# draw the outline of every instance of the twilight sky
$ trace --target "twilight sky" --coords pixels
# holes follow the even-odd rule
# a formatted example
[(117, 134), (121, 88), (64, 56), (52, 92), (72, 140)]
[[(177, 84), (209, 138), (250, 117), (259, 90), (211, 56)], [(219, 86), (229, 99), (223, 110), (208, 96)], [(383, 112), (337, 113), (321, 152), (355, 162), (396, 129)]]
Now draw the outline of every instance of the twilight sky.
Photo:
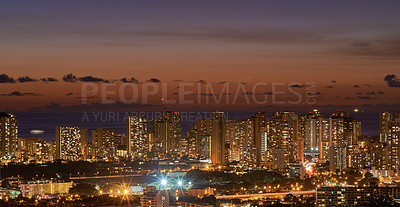
[[(70, 1), (3, 1), (0, 7), (0, 76), (0, 96), (0, 110), (60, 110), (81, 110), (82, 85), (85, 81), (65, 82), (63, 76), (71, 73), (78, 78), (90, 76), (86, 81), (91, 82), (93, 77), (115, 82), (120, 88), (122, 78), (134, 78), (144, 86), (150, 78), (154, 78), (168, 84), (168, 98), (172, 100), (178, 91), (179, 83), (208, 83), (215, 88), (221, 87), (220, 81), (230, 83), (234, 94), (240, 83), (245, 83), (245, 89), (250, 91), (255, 84), (262, 82), (267, 84), (266, 88), (259, 87), (255, 93), (271, 93), (272, 83), (286, 83), (286, 92), (289, 85), (298, 84), (294, 89), (305, 96), (308, 82), (316, 82), (317, 106), (336, 105), (351, 105), (355, 107), (382, 104), (399, 106), (400, 46), (400, 1), (259, 1), (250, 3), (246, 1)], [(205, 107), (231, 109), (261, 108), (278, 104), (245, 103), (242, 90), (237, 102), (229, 104), (195, 104), (175, 106), (171, 109)], [(161, 97), (153, 96), (149, 104), (162, 108)], [(207, 97), (214, 95), (205, 90), (191, 94)], [(94, 94), (89, 103), (98, 103), (102, 94)], [(53, 77), (59, 81), (43, 81), (39, 79)], [(293, 95), (289, 94), (280, 98), (288, 100)], [(42, 107), (51, 103), (53, 107)]]

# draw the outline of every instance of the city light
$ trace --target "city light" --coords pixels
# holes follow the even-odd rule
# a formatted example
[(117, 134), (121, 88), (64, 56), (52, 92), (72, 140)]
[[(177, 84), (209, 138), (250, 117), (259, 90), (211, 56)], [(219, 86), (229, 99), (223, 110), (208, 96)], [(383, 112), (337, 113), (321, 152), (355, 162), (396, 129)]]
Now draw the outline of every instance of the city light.
[(167, 185), (167, 179), (162, 179), (161, 182), (162, 187), (163, 186)]
[(183, 183), (180, 179), (178, 182), (178, 186), (180, 187), (184, 184)]

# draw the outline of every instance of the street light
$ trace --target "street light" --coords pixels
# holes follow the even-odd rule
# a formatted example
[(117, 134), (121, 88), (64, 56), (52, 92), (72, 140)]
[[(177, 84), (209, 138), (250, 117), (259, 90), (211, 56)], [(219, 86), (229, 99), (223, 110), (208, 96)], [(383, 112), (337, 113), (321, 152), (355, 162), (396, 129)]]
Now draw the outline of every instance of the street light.
[(162, 187), (163, 186), (167, 185), (167, 180), (166, 179), (162, 179), (161, 182)]
[(180, 179), (178, 182), (178, 186), (180, 187), (184, 184), (183, 183)]

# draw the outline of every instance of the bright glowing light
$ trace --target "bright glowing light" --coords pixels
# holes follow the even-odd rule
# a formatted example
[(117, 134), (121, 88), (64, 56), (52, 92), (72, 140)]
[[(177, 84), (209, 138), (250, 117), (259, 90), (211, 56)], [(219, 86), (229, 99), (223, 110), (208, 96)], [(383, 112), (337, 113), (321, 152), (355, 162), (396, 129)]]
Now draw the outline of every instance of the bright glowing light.
[(356, 108), (355, 110), (354, 108), (354, 112), (358, 112), (360, 110)]
[(178, 181), (178, 186), (182, 186), (183, 184), (183, 182), (182, 181)]
[(189, 185), (193, 184), (191, 183), (193, 182), (189, 182)]
[(161, 185), (163, 185), (163, 186), (167, 184), (167, 180), (166, 179), (162, 179), (161, 181)]
[(128, 192), (128, 190), (124, 190), (124, 194), (127, 194)]

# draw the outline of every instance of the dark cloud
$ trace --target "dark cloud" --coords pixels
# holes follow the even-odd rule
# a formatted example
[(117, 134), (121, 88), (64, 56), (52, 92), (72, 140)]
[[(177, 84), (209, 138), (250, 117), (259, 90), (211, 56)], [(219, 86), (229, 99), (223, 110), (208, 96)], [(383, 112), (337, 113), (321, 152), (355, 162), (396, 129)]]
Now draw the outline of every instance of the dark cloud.
[(35, 93), (22, 93), (18, 91), (14, 91), (8, 94), (1, 94), (1, 96), (40, 96), (43, 94)]
[(80, 77), (79, 79), (80, 81), (85, 82), (108, 82), (107, 80), (100, 78), (95, 77), (88, 75), (90, 76)]
[(291, 84), (293, 85), (289, 85), (289, 87), (296, 88), (302, 88), (307, 86), (308, 85), (295, 84)]
[(40, 80), (44, 82), (55, 82), (59, 81), (55, 78), (49, 77), (47, 78), (41, 78)]
[(368, 96), (359, 96), (356, 98), (361, 99), (369, 100), (367, 99), (374, 99), (372, 97)]
[(356, 84), (357, 85), (353, 85), (352, 87), (359, 88), (360, 86)]
[(306, 95), (312, 95), (313, 96), (322, 95), (322, 93), (320, 92), (307, 92)]
[(31, 82), (36, 82), (39, 80), (31, 78), (28, 76), (22, 76), (24, 77), (19, 77), (18, 80), (20, 83)]
[(128, 79), (124, 77), (124, 79), (123, 77), (120, 81), (124, 82), (125, 83), (138, 83), (138, 79), (137, 79), (133, 77), (132, 77), (129, 79)]
[(334, 88), (334, 87), (330, 85), (328, 86), (326, 87), (328, 88)]
[(109, 81), (104, 79), (91, 76), (92, 75), (81, 77), (77, 77), (71, 73), (64, 76), (63, 79), (66, 82), (75, 82), (79, 81), (84, 82), (103, 82), (108, 83)]
[(158, 83), (162, 81), (156, 78), (152, 78), (146, 81), (149, 82)]
[(385, 76), (384, 80), (390, 88), (391, 87), (400, 87), (400, 79), (396, 77), (397, 76), (393, 74), (389, 74)]
[(13, 78), (8, 76), (9, 75), (3, 74), (1, 74), (0, 77), (0, 83), (14, 83), (16, 82)]
[(63, 80), (66, 82), (74, 82), (78, 81), (78, 78), (74, 75), (71, 73), (66, 75), (63, 77)]

